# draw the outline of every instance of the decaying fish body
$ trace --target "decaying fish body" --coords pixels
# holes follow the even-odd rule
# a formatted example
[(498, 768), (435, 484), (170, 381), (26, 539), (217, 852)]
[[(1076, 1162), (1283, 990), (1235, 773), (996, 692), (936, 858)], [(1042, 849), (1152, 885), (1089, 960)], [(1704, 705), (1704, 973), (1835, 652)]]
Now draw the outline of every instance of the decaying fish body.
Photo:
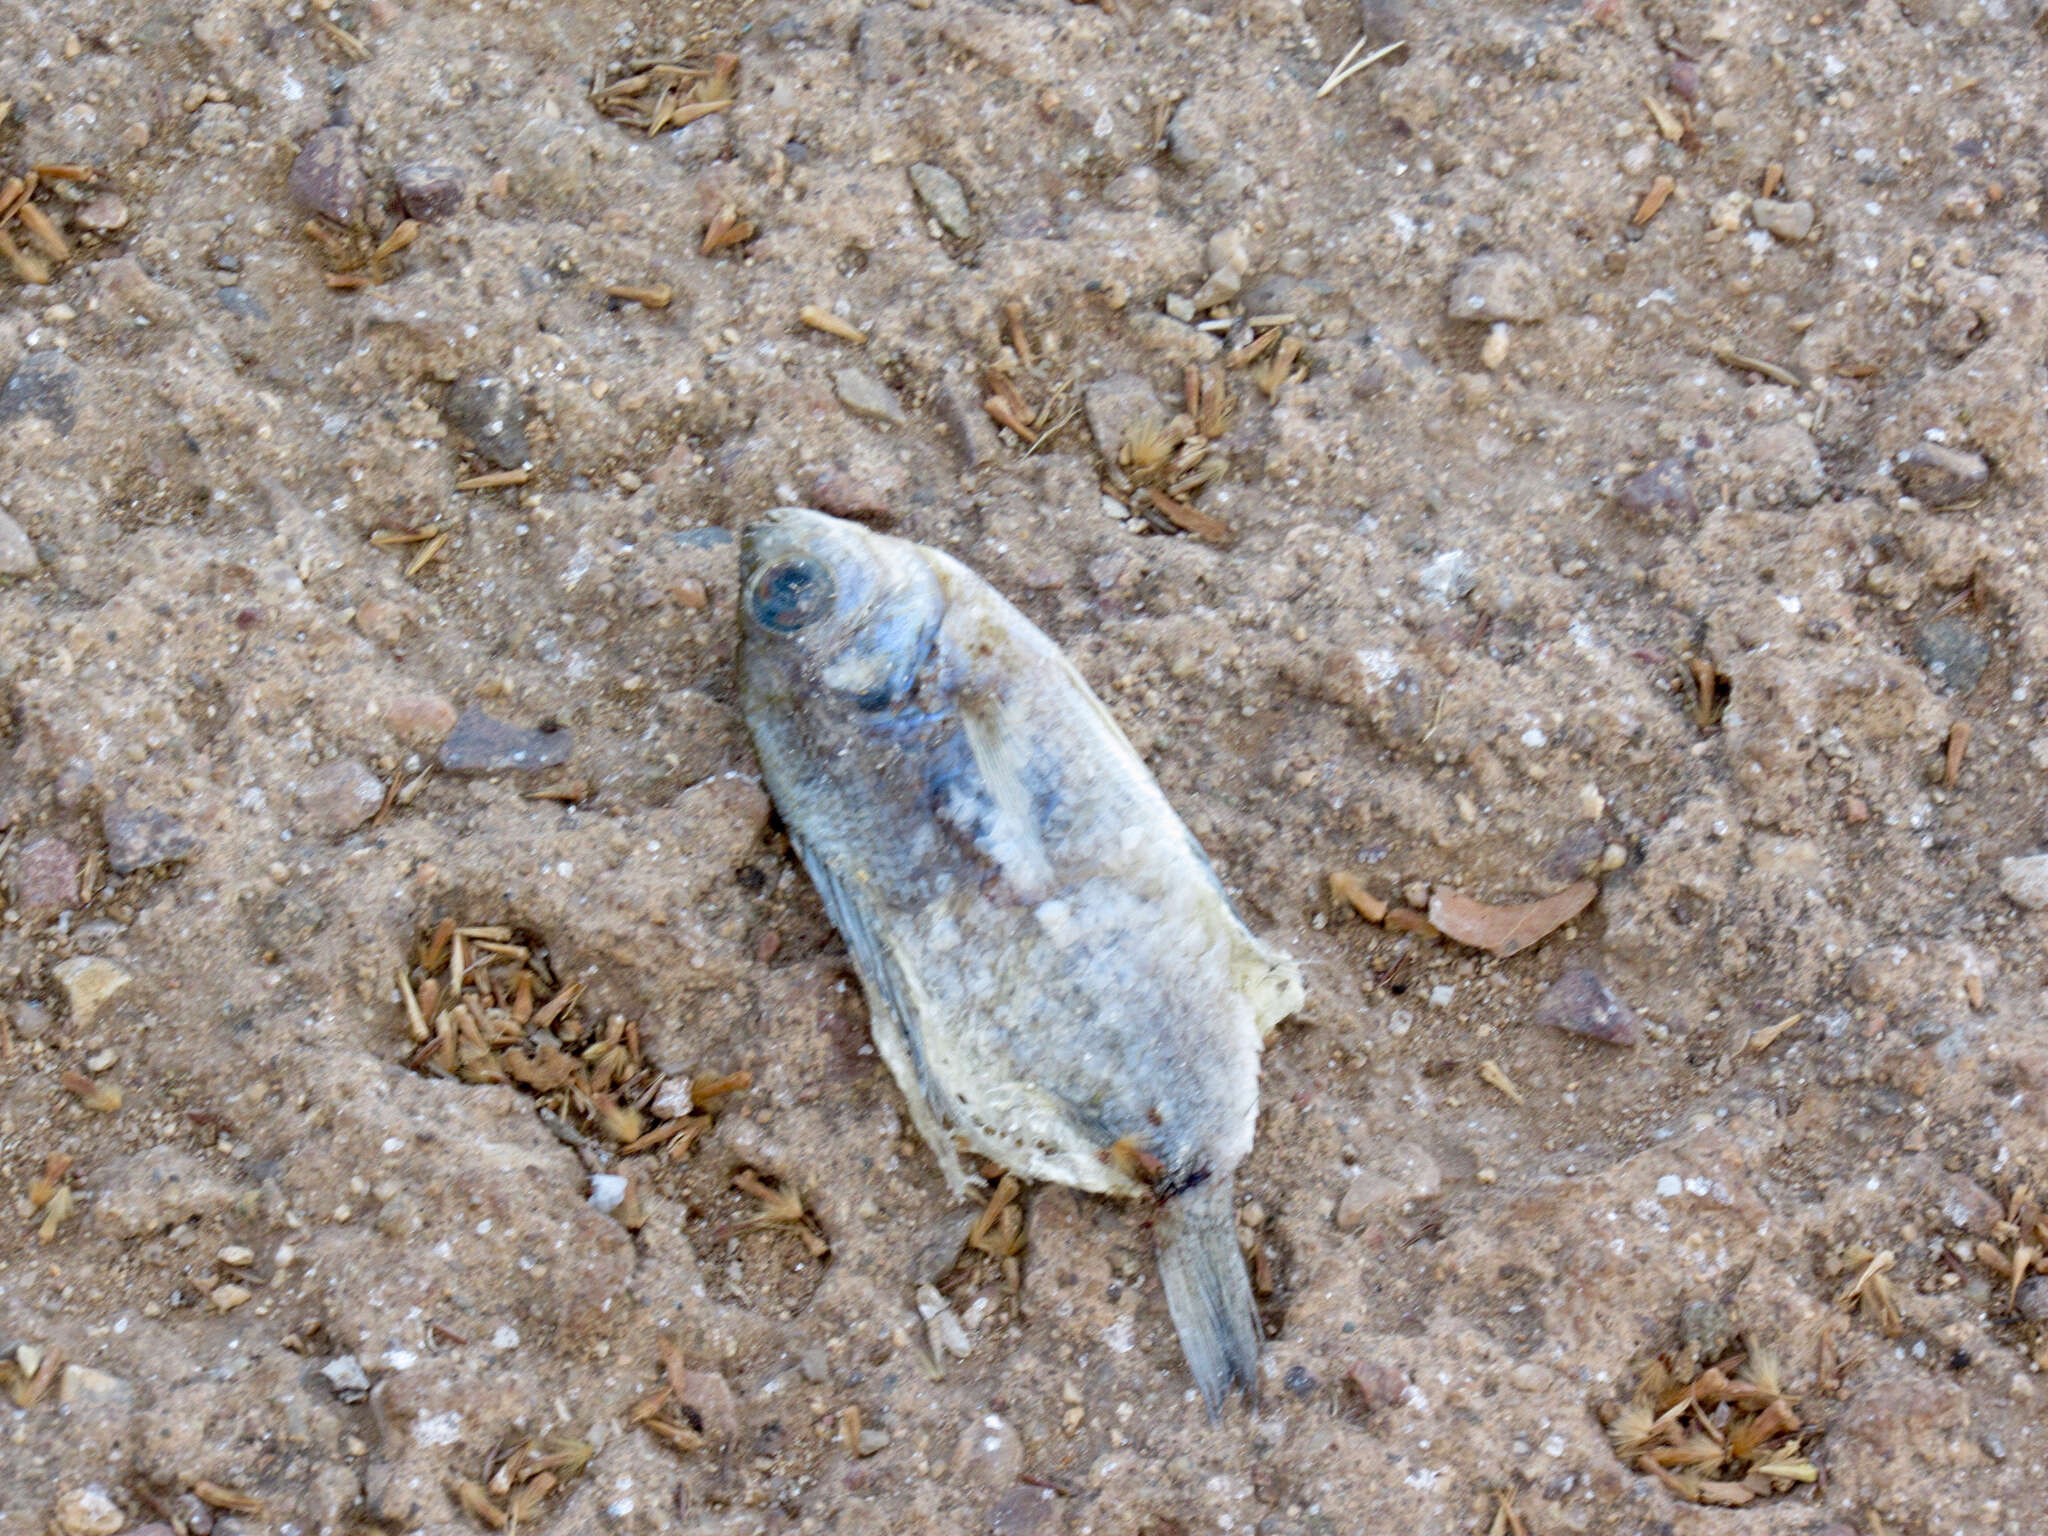
[(1233, 1382), (1251, 1387), (1260, 1336), (1233, 1222), (1232, 1175), (1253, 1141), (1261, 1043), (1303, 996), (1295, 962), (1250, 934), (1231, 907), (1208, 862), (1114, 722), (1056, 646), (981, 579), (949, 556), (805, 509), (783, 508), (747, 529), (742, 539), (741, 662), (744, 709), (771, 795), (865, 985), (874, 1040), (956, 1196), (967, 1188), (953, 1137), (1016, 1173), (1107, 1194), (1152, 1196), (1166, 1297), (1195, 1377), (1213, 1409)]

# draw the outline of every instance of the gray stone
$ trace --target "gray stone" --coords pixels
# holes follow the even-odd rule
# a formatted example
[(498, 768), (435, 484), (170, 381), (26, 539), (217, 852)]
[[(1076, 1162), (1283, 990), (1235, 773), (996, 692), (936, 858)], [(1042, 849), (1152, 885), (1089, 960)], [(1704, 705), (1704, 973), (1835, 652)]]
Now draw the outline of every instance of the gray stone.
[(1619, 1046), (1634, 1046), (1640, 1043), (1642, 1032), (1639, 1016), (1625, 1003), (1614, 997), (1600, 976), (1590, 969), (1576, 968), (1564, 972), (1543, 995), (1532, 1018), (1538, 1024)]
[(337, 1398), (346, 1403), (360, 1402), (368, 1393), (371, 1385), (366, 1373), (357, 1356), (349, 1353), (332, 1358), (321, 1368), (319, 1374), (327, 1381)]
[(1990, 643), (1965, 621), (1953, 618), (1935, 618), (1921, 625), (1914, 635), (1914, 652), (1944, 691), (1956, 695), (1968, 694), (1977, 686), (1989, 662), (1991, 652)]
[(969, 239), (973, 230), (972, 214), (963, 188), (957, 179), (941, 167), (927, 163), (917, 163), (909, 168), (909, 178), (919, 198), (937, 221), (949, 234), (961, 239)]
[(1148, 426), (1163, 429), (1167, 418), (1149, 381), (1134, 374), (1116, 374), (1091, 383), (1082, 392), (1083, 409), (1099, 453), (1109, 465), (1120, 465), (1122, 451), (1134, 430)]
[(192, 857), (201, 847), (200, 839), (169, 813), (150, 807), (136, 808), (117, 802), (102, 809), (102, 828), (107, 846), (109, 867), (119, 876), (145, 869), (182, 862)]
[(2048, 1275), (2032, 1275), (2019, 1285), (2016, 1300), (2016, 1308), (2020, 1316), (2028, 1321), (2038, 1323), (2048, 1322)]
[(1461, 600), (1472, 591), (1476, 583), (1471, 559), (1461, 548), (1441, 552), (1421, 568), (1416, 577), (1417, 584), (1424, 593), (1447, 604)]
[(525, 412), (518, 390), (512, 381), (500, 375), (469, 375), (458, 379), (449, 387), (441, 412), (448, 425), (468, 438), (484, 461), (500, 469), (517, 469), (529, 461), (529, 445), (524, 426)]
[(1897, 455), (1892, 474), (1904, 492), (1920, 500), (1927, 509), (1938, 510), (1971, 502), (1985, 489), (1990, 472), (1988, 463), (1981, 455), (1941, 444), (1922, 441)]
[(1168, 122), (1166, 136), (1168, 151), (1175, 164), (1189, 171), (1206, 174), (1219, 164), (1225, 143), (1225, 133), (1217, 115), (1214, 98), (1207, 93), (1195, 92), (1181, 101)]
[(503, 722), (472, 706), (463, 712), (440, 749), (437, 762), (443, 771), (458, 774), (484, 774), (507, 771), (529, 771), (556, 767), (568, 761), (573, 745), (572, 733), (565, 728), (531, 729)]
[(51, 349), (28, 352), (0, 388), (0, 425), (31, 415), (41, 417), (61, 436), (68, 436), (76, 423), (75, 393), (80, 371), (63, 352)]
[(980, 402), (981, 397), (965, 383), (950, 379), (938, 387), (931, 402), (952, 439), (963, 469), (972, 470), (991, 462), (996, 455), (998, 444), (993, 424)]
[(415, 162), (399, 167), (395, 173), (395, 181), (401, 205), (407, 215), (423, 224), (438, 224), (460, 211), (466, 191), (466, 181), (460, 169), (444, 165)]
[(1806, 239), (1815, 222), (1815, 210), (1810, 201), (1780, 201), (1758, 197), (1751, 202), (1751, 216), (1754, 223), (1782, 241), (1796, 243)]
[(368, 187), (358, 153), (354, 128), (336, 125), (323, 128), (311, 135), (296, 157), (288, 176), (287, 189), (294, 201), (307, 210), (341, 224), (352, 223), (362, 211)]
[(353, 831), (377, 812), (384, 802), (385, 784), (365, 765), (354, 758), (338, 758), (311, 772), (298, 790), (301, 830), (317, 837), (339, 838)]
[(39, 572), (42, 563), (29, 537), (17, 521), (4, 512), (0, 512), (0, 576), (28, 576)]
[(1448, 312), (1454, 319), (1490, 324), (1499, 321), (1539, 323), (1554, 313), (1555, 300), (1551, 282), (1545, 270), (1529, 257), (1517, 252), (1488, 252), (1469, 258), (1454, 276), (1449, 287)]
[(2029, 910), (2048, 910), (2048, 853), (2003, 858), (2000, 862), (1999, 878), (2002, 891), (2016, 905)]
[(833, 376), (835, 392), (843, 405), (854, 414), (898, 426), (905, 424), (907, 419), (899, 401), (889, 388), (862, 370), (848, 367), (837, 370)]

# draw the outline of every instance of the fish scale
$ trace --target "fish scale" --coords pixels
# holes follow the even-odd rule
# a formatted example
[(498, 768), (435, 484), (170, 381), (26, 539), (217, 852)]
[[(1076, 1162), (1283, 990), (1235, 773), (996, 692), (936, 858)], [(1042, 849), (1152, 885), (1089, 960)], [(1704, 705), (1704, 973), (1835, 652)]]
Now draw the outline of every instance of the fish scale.
[(777, 508), (743, 532), (740, 659), (742, 704), (772, 798), (864, 985), (875, 1044), (955, 1196), (969, 1187), (953, 1138), (1014, 1173), (1149, 1202), (1166, 1299), (1193, 1374), (1212, 1413), (1233, 1385), (1252, 1390), (1261, 1334), (1235, 1231), (1234, 1172), (1253, 1143), (1261, 1046), (1303, 996), (1296, 962), (1246, 929), (1204, 855), (1105, 708), (1054, 644), (982, 579), (948, 555), (804, 508)]

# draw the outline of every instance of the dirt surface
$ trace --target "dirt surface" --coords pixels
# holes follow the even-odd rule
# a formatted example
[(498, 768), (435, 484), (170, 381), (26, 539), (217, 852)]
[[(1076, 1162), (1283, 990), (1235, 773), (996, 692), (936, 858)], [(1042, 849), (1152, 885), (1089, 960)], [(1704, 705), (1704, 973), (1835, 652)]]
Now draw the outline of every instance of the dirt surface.
[[(1132, 1532), (2034, 1532), (2048, 1485), (2048, 1279), (2013, 1274), (2048, 1167), (2043, 775), (2048, 772), (2046, 35), (2028, 0), (1530, 4), (1187, 0), (651, 5), (0, 0), (0, 181), (47, 165), (0, 283), (0, 1064), (0, 1532), (477, 1532), (457, 1486), (547, 1532)], [(958, 553), (1071, 650), (1214, 857), (1252, 925), (1306, 962), (1310, 1002), (1267, 1052), (1259, 1146), (1238, 1179), (1270, 1340), (1259, 1404), (1208, 1424), (1174, 1346), (1139, 1209), (1030, 1189), (1017, 1263), (975, 1249), (877, 1060), (842, 948), (780, 837), (734, 712), (733, 528), (786, 501), (854, 515)], [(646, 1073), (750, 1076), (686, 1149), (632, 1153), (522, 1088), (420, 1065), (396, 979), (442, 916), (540, 941), (596, 1031), (633, 1022)], [(1743, 1509), (1702, 1507), (1615, 1454), (1603, 1423), (1657, 1357), (1749, 1370), (1778, 1355), (1817, 1482), (1764, 1478)], [(1403, 912), (1444, 891), (1517, 902), (1600, 881), (1585, 913), (1510, 959), (1360, 918), (1330, 874)], [(650, 135), (591, 106), (592, 71), (735, 54), (730, 105)], [(1163, 437), (1222, 473), (1164, 487), (1207, 538), (1104, 498)], [(1181, 442), (1186, 366), (1229, 388), (1213, 446)], [(1048, 437), (1031, 451), (984, 410), (994, 366)], [(1318, 96), (1359, 31), (1406, 46)], [(659, 1341), (678, 1351), (667, 1438), (631, 1420), (664, 1380)], [(799, 1197), (826, 1256), (745, 1187)]]

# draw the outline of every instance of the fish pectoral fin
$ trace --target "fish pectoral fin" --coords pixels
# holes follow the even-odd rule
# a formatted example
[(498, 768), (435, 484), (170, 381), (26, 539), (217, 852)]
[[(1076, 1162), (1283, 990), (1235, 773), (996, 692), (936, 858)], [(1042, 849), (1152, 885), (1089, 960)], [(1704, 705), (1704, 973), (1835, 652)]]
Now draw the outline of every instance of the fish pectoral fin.
[(1028, 900), (1043, 899), (1053, 884), (1051, 867), (1025, 771), (1031, 745), (1014, 726), (999, 697), (990, 692), (962, 698), (957, 713), (986, 796), (989, 816), (981, 842), (983, 851), (998, 865), (1007, 881)]
[(923, 1021), (930, 1011), (929, 1002), (900, 946), (889, 942), (856, 879), (842, 879), (836, 871), (798, 842), (797, 851), (832, 922), (846, 940), (869, 1003), (871, 1037), (904, 1095), (913, 1124), (931, 1149), (954, 1199), (963, 1198), (976, 1182), (963, 1169), (953, 1140), (945, 1125), (946, 1107), (934, 1081), (923, 1045)]

